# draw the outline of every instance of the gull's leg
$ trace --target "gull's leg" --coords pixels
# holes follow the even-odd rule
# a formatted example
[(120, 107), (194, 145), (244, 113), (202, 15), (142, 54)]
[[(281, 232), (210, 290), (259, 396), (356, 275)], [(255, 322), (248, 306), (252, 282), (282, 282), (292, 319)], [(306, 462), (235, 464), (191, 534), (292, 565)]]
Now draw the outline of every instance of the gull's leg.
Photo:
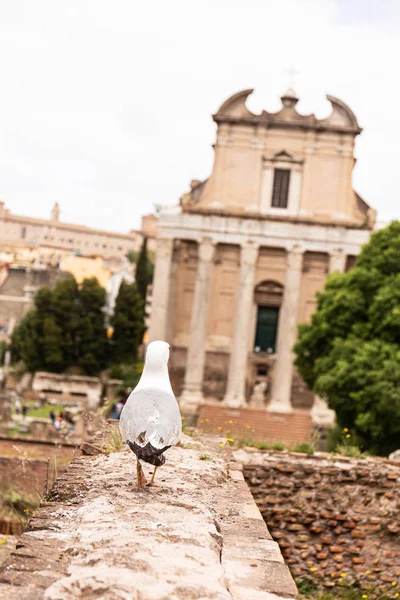
[(154, 483), (154, 480), (156, 472), (158, 467), (156, 466), (155, 465), (154, 471), (151, 478), (150, 482), (145, 485), (149, 486), (153, 486), (158, 485)]
[(138, 488), (141, 488), (147, 485), (147, 482), (141, 465), (138, 457), (136, 457), (137, 459), (137, 482)]

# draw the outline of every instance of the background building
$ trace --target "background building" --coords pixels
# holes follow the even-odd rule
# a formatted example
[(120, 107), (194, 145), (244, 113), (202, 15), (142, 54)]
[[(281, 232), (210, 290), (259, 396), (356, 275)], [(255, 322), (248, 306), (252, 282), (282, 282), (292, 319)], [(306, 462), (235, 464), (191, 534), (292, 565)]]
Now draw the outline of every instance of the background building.
[(9, 340), (15, 326), (33, 305), (35, 293), (42, 285), (52, 285), (59, 279), (74, 276), (79, 284), (86, 278), (96, 277), (100, 283), (107, 291), (106, 311), (108, 315), (112, 314), (122, 279), (130, 283), (134, 280), (135, 266), (125, 257), (130, 252), (138, 253), (145, 237), (147, 237), (147, 246), (150, 251), (155, 249), (158, 219), (156, 215), (146, 215), (142, 217), (142, 227), (140, 231), (132, 230), (127, 235), (111, 232), (98, 230), (83, 226), (63, 223), (59, 221), (60, 212), (58, 204), (54, 204), (50, 220), (37, 219), (14, 215), (0, 201), (0, 341)]
[(247, 90), (230, 97), (213, 117), (217, 125), (214, 166), (210, 179), (192, 182), (190, 191), (182, 197), (179, 207), (162, 210), (160, 215), (151, 322), (148, 340), (167, 339), (172, 345), (171, 369), (174, 387), (184, 412), (194, 414), (203, 400), (218, 401), (228, 408), (250, 406), (275, 413), (289, 413), (313, 407), (314, 397), (294, 370), (292, 349), (297, 337), (297, 324), (308, 320), (316, 306), (316, 292), (323, 288), (327, 274), (351, 268), (362, 245), (367, 241), (374, 226), (376, 214), (352, 188), (355, 140), (361, 129), (351, 109), (338, 99), (328, 96), (333, 111), (325, 120), (296, 112), (297, 97), (291, 89), (282, 98), (282, 109), (276, 113), (253, 114), (246, 108), (246, 99), (253, 90)]
[(75, 251), (82, 255), (109, 257), (110, 256), (125, 256), (129, 250), (139, 251), (145, 234), (148, 238), (148, 245), (150, 249), (155, 247), (155, 239), (157, 231), (157, 217), (153, 215), (147, 215), (143, 217), (144, 231), (132, 230), (125, 234), (95, 229), (81, 225), (64, 223), (60, 221), (60, 209), (57, 202), (53, 207), (50, 220), (14, 215), (5, 207), (4, 202), (0, 202), (0, 240), (1, 250), (17, 248), (32, 248), (43, 247), (65, 251)]

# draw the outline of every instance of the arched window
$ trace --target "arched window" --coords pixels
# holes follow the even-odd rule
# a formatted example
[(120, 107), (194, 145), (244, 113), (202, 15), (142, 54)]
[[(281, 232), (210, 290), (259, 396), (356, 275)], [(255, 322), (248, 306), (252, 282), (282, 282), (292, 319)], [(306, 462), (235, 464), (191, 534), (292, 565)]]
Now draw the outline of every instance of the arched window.
[(276, 347), (280, 307), (282, 302), (283, 292), (283, 287), (280, 283), (273, 281), (263, 281), (256, 286), (254, 296), (257, 307), (257, 318), (254, 347), (254, 352), (266, 352), (271, 354), (276, 352)]

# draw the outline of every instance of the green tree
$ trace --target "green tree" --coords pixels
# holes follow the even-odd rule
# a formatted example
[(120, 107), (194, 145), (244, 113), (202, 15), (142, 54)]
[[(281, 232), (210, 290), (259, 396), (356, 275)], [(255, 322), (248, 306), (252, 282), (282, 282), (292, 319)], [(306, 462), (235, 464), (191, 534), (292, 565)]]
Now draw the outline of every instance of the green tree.
[(131, 363), (136, 361), (138, 347), (142, 340), (144, 329), (144, 302), (136, 284), (130, 284), (122, 282), (117, 296), (115, 308), (111, 323), (114, 328), (112, 343), (113, 353), (112, 351), (113, 362)]
[(135, 277), (138, 290), (143, 300), (146, 300), (147, 286), (151, 283), (153, 271), (152, 264), (149, 259), (147, 249), (147, 238), (144, 238), (137, 262), (136, 271)]
[(105, 300), (105, 291), (95, 279), (85, 279), (80, 287), (73, 278), (57, 282), (54, 288), (44, 287), (39, 290), (35, 298), (34, 307), (22, 320), (13, 333), (11, 346), (13, 361), (22, 360), (29, 371), (44, 370), (55, 372), (61, 372), (71, 367), (79, 367), (85, 374), (95, 375), (105, 368), (107, 360), (107, 344), (104, 314), (102, 310)]
[(314, 392), (328, 400), (329, 406), (335, 410), (339, 425), (350, 428), (354, 438), (366, 449), (379, 454), (387, 454), (399, 447), (400, 431), (400, 222), (396, 221), (386, 228), (374, 233), (359, 255), (355, 268), (344, 274), (335, 273), (328, 278), (324, 291), (318, 295), (317, 308), (309, 324), (299, 325), (299, 341), (294, 348), (297, 355), (296, 364), (303, 378)]
[(48, 315), (43, 320), (43, 336), (41, 341), (43, 360), (42, 368), (45, 370), (59, 372), (64, 368), (65, 364), (64, 356), (62, 348), (62, 343), (63, 331), (57, 324), (53, 315)]
[(23, 361), (28, 371), (33, 372), (42, 368), (43, 362), (41, 347), (39, 340), (37, 311), (32, 308), (15, 328), (12, 335), (11, 342), (11, 354), (13, 362)]
[(63, 334), (61, 344), (62, 351), (64, 358), (64, 369), (76, 364), (79, 358), (78, 339), (80, 327), (80, 315), (79, 290), (78, 285), (75, 279), (73, 277), (57, 282), (52, 291), (53, 303), (53, 312), (56, 322), (62, 330)]
[(79, 318), (78, 322), (79, 332), (77, 353), (78, 355), (78, 364), (87, 375), (96, 375), (107, 366), (107, 339), (103, 309), (105, 302), (105, 290), (101, 287), (96, 278), (90, 278), (83, 281), (79, 294)]
[(132, 263), (136, 263), (138, 259), (139, 253), (138, 251), (130, 250), (129, 250), (126, 255), (126, 258)]

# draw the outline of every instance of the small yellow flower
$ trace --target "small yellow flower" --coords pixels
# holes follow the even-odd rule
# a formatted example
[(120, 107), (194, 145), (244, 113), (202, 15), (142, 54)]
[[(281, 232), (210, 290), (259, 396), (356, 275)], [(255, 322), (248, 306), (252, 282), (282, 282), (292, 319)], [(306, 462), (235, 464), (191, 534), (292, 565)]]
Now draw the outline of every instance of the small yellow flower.
[(396, 581), (392, 581), (391, 585), (394, 586), (398, 583)]
[(217, 429), (218, 431), (222, 431), (222, 427), (220, 426), (218, 426)]
[(368, 595), (367, 594), (363, 594), (362, 597), (364, 599), (368, 598)]
[(340, 578), (338, 579), (338, 583), (340, 583), (344, 580), (341, 578)]
[(312, 572), (314, 572), (318, 569), (315, 567), (311, 567), (310, 570)]
[(209, 421), (209, 419), (205, 419), (205, 422), (208, 423)]
[(204, 419), (201, 419), (200, 422), (200, 424), (203, 424), (205, 422)]
[(230, 437), (228, 437), (226, 441), (230, 443), (233, 443), (234, 441), (234, 439)]
[(333, 572), (329, 575), (332, 577), (335, 577), (336, 574)]
[(350, 434), (346, 434), (346, 438), (351, 438), (351, 435)]
[(400, 596), (400, 594), (396, 592), (394, 595), (395, 598), (396, 596), (396, 598)]
[(344, 573), (340, 573), (341, 578), (342, 577), (346, 577), (346, 574)]
[(220, 444), (220, 447), (224, 447), (225, 445), (225, 443), (224, 442), (220, 442), (219, 446)]
[(372, 572), (369, 570), (368, 570), (364, 572), (366, 573), (364, 574), (368, 575)]
[(348, 428), (344, 428), (343, 431), (346, 433), (349, 431)]
[(0, 540), (0, 545), (1, 545), (5, 544), (7, 540), (5, 539), (7, 538), (4, 538)]
[(245, 428), (249, 430), (250, 428), (251, 430), (251, 426), (247, 424), (246, 423)]

